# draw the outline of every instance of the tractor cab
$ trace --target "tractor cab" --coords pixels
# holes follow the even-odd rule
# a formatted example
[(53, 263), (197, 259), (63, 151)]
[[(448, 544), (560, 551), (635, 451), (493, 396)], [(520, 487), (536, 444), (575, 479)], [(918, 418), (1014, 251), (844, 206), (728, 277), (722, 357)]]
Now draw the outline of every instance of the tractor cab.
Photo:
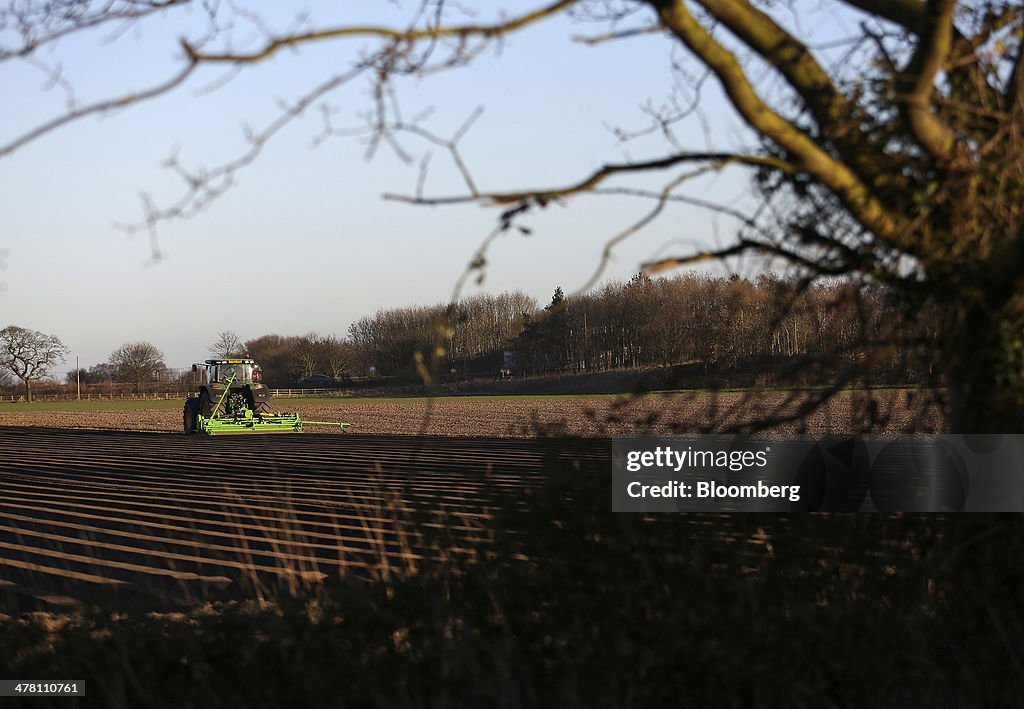
[(258, 368), (253, 359), (211, 359), (205, 361), (206, 385), (227, 384), (230, 380), (233, 386), (240, 386), (259, 382)]

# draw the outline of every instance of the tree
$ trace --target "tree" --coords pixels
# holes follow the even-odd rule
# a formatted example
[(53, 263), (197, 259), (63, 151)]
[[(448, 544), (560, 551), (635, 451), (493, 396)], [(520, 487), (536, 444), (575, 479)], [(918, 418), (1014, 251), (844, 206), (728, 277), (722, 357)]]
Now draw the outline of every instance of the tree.
[(0, 366), (9, 371), (23, 383), (26, 401), (32, 402), (31, 382), (47, 376), (52, 366), (64, 360), (69, 350), (56, 336), (12, 325), (0, 330)]
[[(633, 226), (607, 240), (602, 261), (610, 260), (612, 247), (663, 214), (670, 201), (699, 204), (729, 216), (740, 225), (734, 240), (721, 248), (680, 253), (645, 265), (653, 271), (746, 253), (788, 259), (808, 282), (823, 276), (843, 276), (858, 284), (883, 283), (895, 294), (899, 315), (910, 324), (920, 309), (937, 307), (946, 321), (931, 346), (941, 384), (948, 385), (950, 421), (958, 431), (1024, 431), (1024, 162), (1020, 158), (1024, 133), (1024, 6), (1003, 0), (834, 0), (828, 5), (851, 16), (842, 25), (859, 28), (817, 47), (787, 4), (763, 0), (561, 0), (497, 19), (451, 19), (462, 5), (442, 2), (420, 6), (408, 24), (311, 27), (266, 36), (251, 49), (237, 49), (228, 41), (218, 42), (217, 27), (230, 25), (212, 9), (211, 31), (204, 43), (183, 38), (180, 70), (148, 88), (84, 105), (73, 104), (66, 112), (0, 146), (0, 156), (73, 121), (156, 97), (178, 86), (204, 66), (250, 66), (305, 45), (359, 40), (371, 42), (350, 66), (283, 108), (279, 120), (250, 133), (251, 149), (236, 159), (201, 171), (170, 164), (186, 181), (183, 197), (164, 208), (151, 207), (141, 228), (192, 213), (219, 197), (281, 127), (342, 85), (365, 78), (373, 82), (371, 118), (367, 127), (372, 146), (397, 145), (399, 136), (422, 138), (448, 152), (466, 186), (462, 194), (396, 196), (414, 204), (485, 203), (503, 207), (495, 235), (516, 227), (529, 212), (585, 194), (615, 194), (653, 201), (650, 211)], [(593, 46), (655, 34), (686, 53), (675, 78), (698, 98), (704, 81), (714, 81), (754, 139), (747, 146), (727, 149), (691, 148), (679, 140), (674, 129), (692, 116), (698, 103), (671, 96), (664, 109), (649, 108), (650, 125), (618, 135), (664, 135), (664, 152), (648, 159), (609, 162), (563, 186), (495, 191), (480, 191), (458, 148), (463, 129), (450, 140), (431, 134), (422, 123), (403, 119), (394, 90), (395, 81), (463, 67), (505, 37), (560, 15), (610, 24), (610, 30), (581, 38)], [(68, 14), (61, 3), (40, 3), (9, 18), (22, 37), (0, 57), (27, 58), (66, 35), (189, 3), (118, 3)], [(681, 191), (692, 175), (738, 167), (750, 171), (759, 206), (750, 211), (688, 196)], [(649, 189), (650, 175), (667, 174), (661, 189)], [(482, 249), (472, 267), (484, 268)]]
[(233, 358), (242, 356), (245, 352), (242, 342), (235, 332), (229, 330), (218, 333), (218, 338), (209, 348), (210, 354), (217, 358)]
[(86, 384), (93, 383), (90, 379), (88, 370), (85, 367), (68, 371), (65, 376), (65, 382), (70, 385), (76, 385), (77, 383)]
[(356, 364), (356, 358), (354, 348), (347, 340), (332, 335), (321, 338), (319, 345), (319, 350), (321, 369), (335, 380), (339, 379), (352, 371)]
[(550, 303), (544, 308), (547, 314), (545, 320), (540, 324), (541, 338), (544, 348), (551, 358), (547, 365), (557, 370), (563, 370), (567, 363), (566, 353), (569, 331), (569, 304), (561, 287), (557, 285)]
[[(1024, 334), (1024, 169), (1019, 158), (1024, 117), (1024, 54), (1019, 35), (1024, 12), (1019, 5), (995, 2), (957, 3), (951, 0), (893, 3), (852, 0), (848, 4), (868, 12), (864, 29), (851, 40), (851, 53), (869, 67), (865, 73), (826, 67), (808, 46), (773, 17), (749, 3), (708, 0), (699, 3), (718, 29), (698, 19), (684, 2), (656, 2), (659, 22), (710, 70), (741, 117), (761, 136), (761, 149), (731, 158), (757, 167), (756, 184), (764, 198), (777, 207), (776, 218), (747, 219), (737, 241), (714, 255), (756, 251), (781, 255), (803, 266), (809, 274), (847, 274), (888, 284), (903, 300), (906, 319), (930, 303), (939, 304), (948, 321), (935, 350), (952, 393), (950, 411), (953, 427), (965, 431), (1023, 430), (1024, 392)], [(775, 100), (754, 88), (751, 67), (744, 67), (728, 44), (726, 32), (772, 67), (788, 90)], [(692, 262), (709, 254), (694, 254), (660, 261), (655, 268)]]
[(167, 369), (163, 360), (164, 354), (154, 345), (147, 342), (137, 342), (123, 345), (112, 352), (109, 358), (111, 363), (116, 369), (118, 380), (135, 383), (137, 391), (143, 381), (152, 381), (160, 373)]
[(447, 308), (442, 305), (409, 307), (379, 310), (372, 316), (365, 316), (350, 325), (347, 338), (357, 354), (382, 374), (423, 378), (419, 368), (428, 359), (440, 361), (442, 357), (436, 355), (452, 337), (452, 318), (446, 315)]
[(100, 363), (89, 368), (88, 373), (88, 378), (91, 383), (113, 382), (118, 376), (117, 367), (110, 363)]
[(294, 355), (295, 338), (271, 334), (247, 341), (245, 345), (245, 351), (249, 353), (263, 369), (263, 381), (267, 386), (284, 387), (291, 383), (291, 372)]
[(312, 332), (294, 339), (292, 351), (293, 357), (291, 364), (291, 371), (295, 380), (299, 381), (319, 373), (321, 336)]

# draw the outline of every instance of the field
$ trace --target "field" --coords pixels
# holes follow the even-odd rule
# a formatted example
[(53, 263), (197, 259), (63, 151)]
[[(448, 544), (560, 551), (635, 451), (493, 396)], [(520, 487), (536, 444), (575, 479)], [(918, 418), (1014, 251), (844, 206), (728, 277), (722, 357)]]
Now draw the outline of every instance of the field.
[[(427, 555), (479, 553), (471, 547), (489, 536), (486, 521), (504, 497), (520, 498), (538, 486), (544, 457), (553, 453), (599, 468), (610, 465), (606, 441), (579, 442), (553, 450), (550, 444), (505, 439), (351, 436), (184, 437), (146, 433), (0, 428), (0, 445), (7, 456), (2, 466), (0, 508), (6, 521), (0, 525), (0, 569), (8, 590), (31, 603), (54, 595), (78, 599), (109, 590), (165, 598), (206, 598), (242, 585), (246, 593), (351, 574), (369, 579), (417, 564)], [(432, 551), (423, 538), (428, 531), (445, 533), (447, 547)]]
[[(566, 396), (306, 399), (281, 399), (274, 402), (280, 410), (297, 411), (307, 420), (352, 422), (352, 431), (366, 434), (513, 437), (532, 437), (539, 434), (599, 437), (645, 433), (668, 433), (744, 430), (767, 418), (779, 421), (769, 429), (776, 432), (840, 433), (869, 427), (877, 431), (941, 431), (944, 420), (936, 407), (928, 405), (930, 393), (911, 390), (888, 389), (867, 391), (843, 390), (805, 416), (800, 411), (824, 395), (817, 391), (771, 391), (754, 394), (744, 391), (702, 391), (630, 396)], [(32, 426), (165, 432), (176, 432), (181, 430), (181, 401), (59, 401), (27, 404), (0, 404), (0, 426)], [(340, 433), (340, 429), (315, 428), (320, 434)]]
[[(774, 391), (754, 401), (743, 392), (702, 393), (639, 397), (455, 397), (428, 399), (287, 400), (284, 404), (307, 419), (351, 421), (354, 434), (332, 427), (310, 426), (304, 435), (221, 437), (184, 436), (180, 432), (180, 401), (61, 402), (9, 405), (0, 410), (0, 485), (5, 523), (0, 525), (0, 578), (22, 603), (57, 596), (75, 599), (111, 589), (169, 597), (207, 597), (228, 587), (258, 588), (347, 575), (373, 576), (442, 554), (422, 539), (425, 530), (444, 531), (445, 554), (479, 556), (478, 544), (494, 534), (493, 511), (514, 509), (551, 474), (560, 474), (566, 464), (591, 471), (593, 492), (607, 488), (611, 435), (739, 428), (773, 410), (779, 416), (797, 409), (812, 394)], [(861, 425), (866, 393), (847, 390), (798, 423), (780, 423), (774, 431), (841, 432)], [(922, 425), (906, 402), (907, 392), (885, 391), (871, 411), (895, 411), (879, 427), (892, 431)]]
[[(518, 706), (531, 705), (598, 706), (707, 705), (850, 704), (1015, 705), (1024, 691), (1014, 637), (1020, 637), (1021, 519), (983, 516), (627, 515), (609, 513), (610, 433), (745, 425), (766, 410), (793, 411), (808, 395), (777, 392), (756, 404), (742, 393), (662, 397), (309, 401), (287, 402), (307, 417), (353, 421), (361, 432), (212, 438), (178, 435), (178, 401), (115, 410), (68, 402), (0, 408), (0, 676), (86, 679), (86, 700), (38, 700), (31, 706)], [(781, 430), (842, 431), (869, 411), (894, 430), (940, 419), (906, 404), (906, 392), (888, 392), (872, 406), (858, 392), (848, 392), (804, 423), (782, 423)], [(1007, 643), (969, 641), (1001, 633)]]

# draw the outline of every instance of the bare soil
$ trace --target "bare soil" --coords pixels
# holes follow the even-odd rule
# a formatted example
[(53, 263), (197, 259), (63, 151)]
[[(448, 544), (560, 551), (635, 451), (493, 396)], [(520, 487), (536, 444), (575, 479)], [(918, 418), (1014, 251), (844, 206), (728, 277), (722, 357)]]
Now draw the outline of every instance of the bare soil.
[[(528, 438), (543, 434), (600, 437), (620, 435), (689, 433), (763, 430), (774, 433), (835, 434), (869, 430), (882, 433), (941, 432), (946, 421), (930, 392), (895, 390), (843, 391), (826, 399), (821, 392), (708, 392), (616, 397), (484, 398), (480, 397), (398, 400), (345, 400), (290, 406), (287, 400), (277, 400), (279, 410), (299, 412), (304, 420), (343, 421), (354, 425), (348, 430), (366, 434), (472, 436)], [(132, 410), (75, 412), (0, 411), (0, 426), (32, 426), (87, 429), (180, 432), (182, 414), (177, 410)], [(340, 433), (340, 429), (310, 425), (307, 430), (319, 433)]]

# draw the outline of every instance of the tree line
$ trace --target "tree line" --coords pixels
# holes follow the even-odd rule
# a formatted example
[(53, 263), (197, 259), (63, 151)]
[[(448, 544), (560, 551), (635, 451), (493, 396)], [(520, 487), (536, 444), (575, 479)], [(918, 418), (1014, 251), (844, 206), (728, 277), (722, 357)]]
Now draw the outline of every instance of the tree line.
[(736, 276), (727, 278), (693, 274), (653, 280), (641, 274), (626, 282), (610, 282), (590, 293), (568, 300), (558, 288), (544, 311), (525, 317), (523, 330), (513, 344), (514, 359), (521, 372), (537, 374), (552, 371), (587, 371), (697, 363), (707, 371), (726, 372), (816, 358), (831, 361), (833, 369), (858, 363), (863, 373), (888, 379), (921, 380), (938, 337), (939, 317), (935, 310), (918, 311), (908, 318), (894, 293), (883, 286), (835, 281), (807, 282), (766, 274), (753, 281)]
[(836, 279), (811, 282), (768, 274), (752, 279), (692, 274), (653, 279), (641, 273), (628, 281), (611, 281), (586, 294), (567, 298), (559, 287), (545, 307), (521, 292), (473, 296), (455, 304), (385, 309), (352, 323), (348, 335), (355, 360), (364, 371), (371, 366), (380, 374), (413, 381), (430, 374), (456, 377), (491, 374), (533, 375), (696, 364), (706, 372), (729, 373), (762, 369), (784, 383), (783, 367), (816, 361), (828, 363), (827, 371), (858, 375), (892, 383), (921, 382), (928, 376), (936, 354), (941, 318), (934, 307), (910, 311), (895, 292), (883, 285)]
[[(300, 336), (265, 335), (245, 342), (234, 331), (225, 331), (218, 334), (217, 340), (208, 347), (207, 354), (212, 358), (233, 358), (246, 356), (255, 358), (262, 367), (264, 381), (271, 386), (290, 386), (318, 373), (339, 381), (350, 375), (356, 361), (350, 342), (336, 336), (311, 333)], [(66, 373), (67, 384), (101, 385), (106, 384), (131, 384), (137, 390), (146, 384), (157, 382), (167, 385), (191, 386), (196, 383), (196, 376), (190, 371), (173, 370), (166, 365), (163, 352), (150, 342), (138, 342), (124, 344), (109, 355), (108, 361)]]
[[(883, 286), (835, 281), (809, 283), (767, 274), (754, 279), (693, 274), (654, 279), (641, 274), (625, 282), (614, 281), (570, 300), (558, 287), (546, 307), (522, 292), (474, 295), (453, 303), (383, 309), (352, 322), (345, 337), (314, 333), (297, 336), (269, 334), (243, 341), (234, 331), (222, 331), (207, 350), (212, 357), (252, 356), (261, 364), (268, 386), (291, 386), (318, 374), (337, 382), (370, 375), (415, 382), (432, 376), (531, 375), (697, 364), (706, 371), (729, 372), (824, 356), (842, 364), (870, 363), (867, 373), (895, 380), (919, 381), (926, 375), (941, 320), (935, 312), (917, 312), (910, 319), (894, 294)], [(93, 385), (120, 383), (139, 389), (149, 383), (192, 385), (194, 376), (167, 368), (162, 351), (150, 342), (137, 342), (121, 345), (102, 363), (67, 373), (66, 382)], [(44, 378), (69, 351), (57, 337), (11, 325), (0, 332), (0, 386), (19, 380), (30, 399), (32, 382)]]

